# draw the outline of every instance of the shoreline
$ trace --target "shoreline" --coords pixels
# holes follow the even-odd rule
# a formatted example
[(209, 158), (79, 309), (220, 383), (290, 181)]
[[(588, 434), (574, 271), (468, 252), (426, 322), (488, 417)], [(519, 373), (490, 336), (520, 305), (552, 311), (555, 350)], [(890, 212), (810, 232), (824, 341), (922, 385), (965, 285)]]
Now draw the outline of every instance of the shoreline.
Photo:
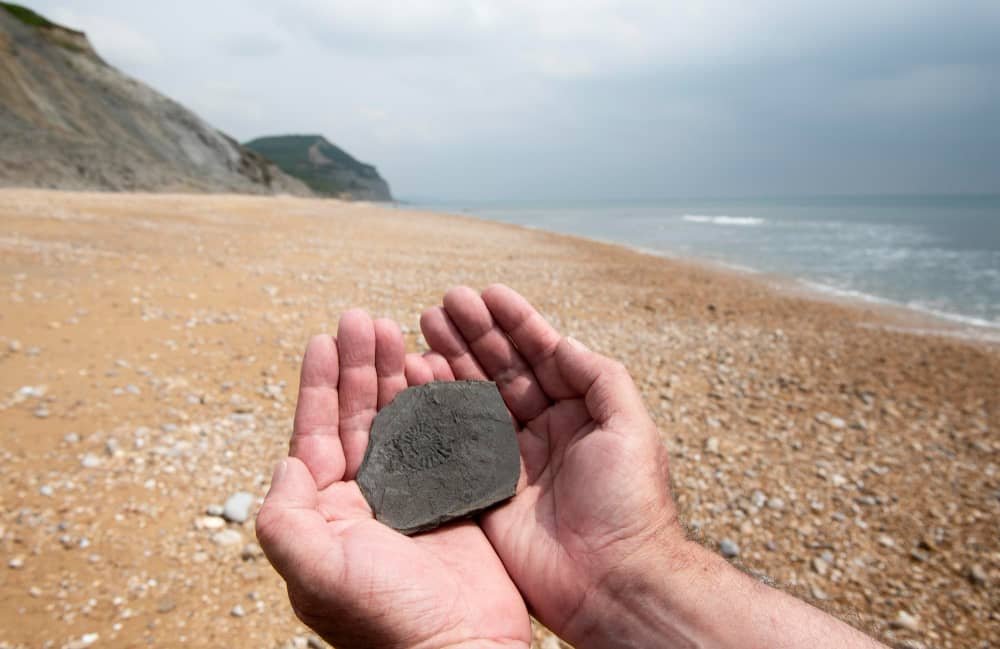
[[(887, 298), (850, 289), (843, 289), (799, 277), (761, 270), (739, 264), (703, 257), (682, 254), (631, 244), (627, 242), (560, 231), (537, 226), (508, 222), (477, 215), (471, 210), (455, 212), (406, 204), (396, 204), (394, 209), (426, 214), (439, 214), (462, 219), (470, 219), (535, 232), (539, 232), (616, 247), (646, 256), (663, 259), (682, 264), (688, 264), (711, 271), (759, 281), (779, 293), (867, 311), (877, 309), (894, 322), (883, 325), (896, 332), (924, 336), (939, 336), (992, 346), (1000, 345), (1000, 323), (991, 323), (980, 318), (903, 303)], [(884, 326), (874, 322), (872, 326)]]

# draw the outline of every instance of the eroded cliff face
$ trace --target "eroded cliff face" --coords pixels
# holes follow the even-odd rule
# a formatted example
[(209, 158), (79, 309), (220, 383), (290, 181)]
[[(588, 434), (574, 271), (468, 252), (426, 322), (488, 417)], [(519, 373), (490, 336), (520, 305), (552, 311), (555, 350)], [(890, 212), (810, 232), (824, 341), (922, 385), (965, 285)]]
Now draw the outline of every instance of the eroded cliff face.
[(0, 3), (0, 186), (17, 186), (134, 191), (184, 191), (313, 194), (304, 183), (282, 172), (274, 163), (222, 133), (182, 106), (103, 62), (83, 33), (41, 19), (27, 20)]

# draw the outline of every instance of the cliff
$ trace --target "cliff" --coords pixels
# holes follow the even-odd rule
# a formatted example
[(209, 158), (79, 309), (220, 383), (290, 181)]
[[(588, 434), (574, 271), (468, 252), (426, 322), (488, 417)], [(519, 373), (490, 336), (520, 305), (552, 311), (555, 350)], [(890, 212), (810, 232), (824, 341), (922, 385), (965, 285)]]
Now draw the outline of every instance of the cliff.
[(137, 191), (175, 191), (312, 194), (302, 182), (283, 173), (275, 164), (208, 124), (191, 111), (102, 61), (84, 33), (55, 24), (25, 7), (0, 2), (0, 186), (26, 186), (56, 188)]

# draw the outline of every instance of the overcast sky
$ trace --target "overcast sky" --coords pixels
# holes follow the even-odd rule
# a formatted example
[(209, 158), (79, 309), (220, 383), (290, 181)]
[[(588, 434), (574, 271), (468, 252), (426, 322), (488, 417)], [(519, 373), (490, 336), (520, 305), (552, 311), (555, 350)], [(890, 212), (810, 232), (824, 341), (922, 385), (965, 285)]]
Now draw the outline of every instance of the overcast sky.
[(194, 110), (212, 124), (242, 141), (266, 134), (319, 132), (360, 159), (376, 165), (399, 197), (417, 199), (649, 199), (694, 196), (1000, 191), (1000, 0), (691, 1), (602, 2), (589, 0), (424, 1), (246, 0), (139, 2), (132, 0), (23, 0), (49, 18), (86, 31), (104, 59)]

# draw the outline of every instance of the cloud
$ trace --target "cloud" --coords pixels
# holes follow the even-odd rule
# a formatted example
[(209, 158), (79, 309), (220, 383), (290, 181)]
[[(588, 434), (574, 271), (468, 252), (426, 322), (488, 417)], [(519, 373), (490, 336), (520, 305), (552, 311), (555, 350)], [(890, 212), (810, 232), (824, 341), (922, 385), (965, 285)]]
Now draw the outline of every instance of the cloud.
[(263, 33), (252, 34), (248, 33), (239, 33), (225, 37), (222, 48), (225, 52), (234, 56), (253, 58), (274, 56), (283, 50), (284, 46), (280, 40)]

